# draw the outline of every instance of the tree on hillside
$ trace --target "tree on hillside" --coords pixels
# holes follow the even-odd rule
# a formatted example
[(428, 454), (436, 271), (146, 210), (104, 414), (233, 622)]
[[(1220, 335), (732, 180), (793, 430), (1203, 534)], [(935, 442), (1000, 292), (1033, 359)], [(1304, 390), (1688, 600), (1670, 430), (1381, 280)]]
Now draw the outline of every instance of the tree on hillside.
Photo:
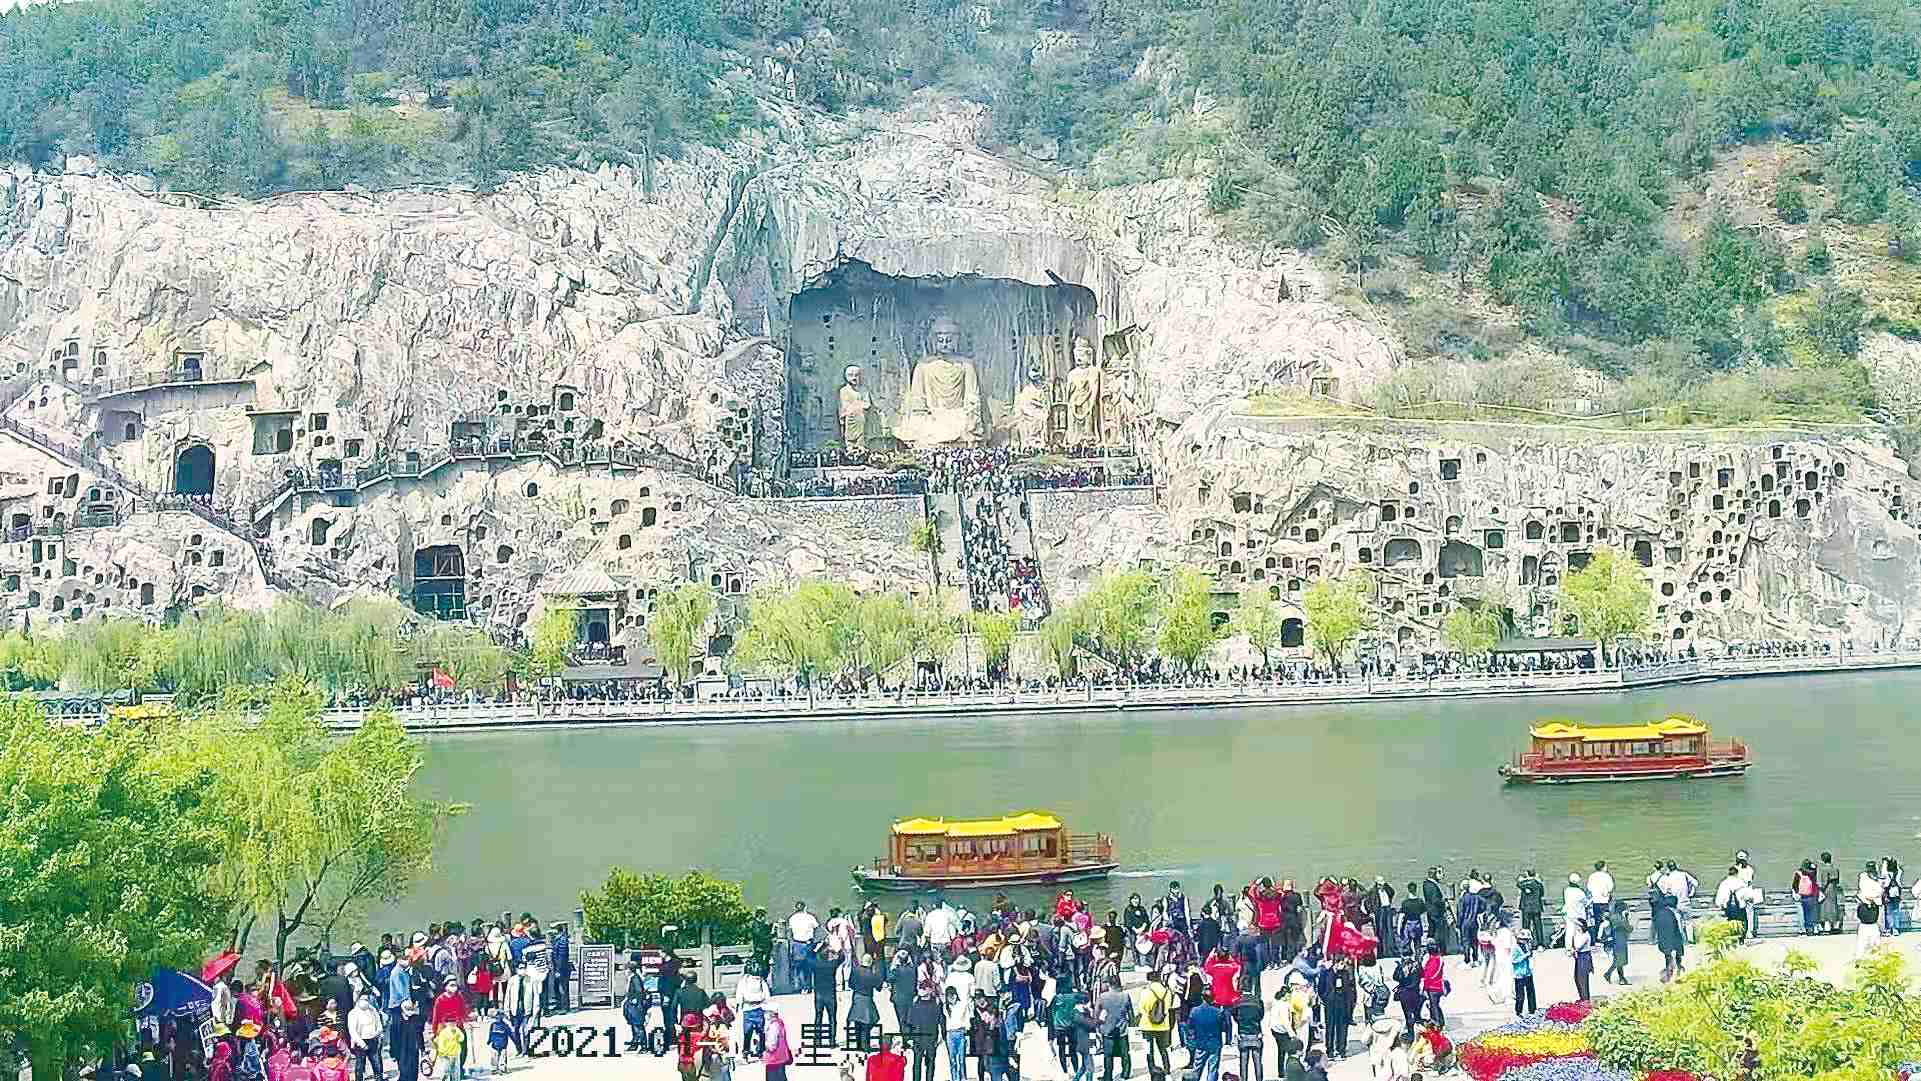
[(1200, 661), (1221, 637), (1222, 632), (1213, 617), (1212, 583), (1201, 571), (1190, 567), (1176, 569), (1164, 584), (1159, 604), (1160, 620), (1157, 642), (1160, 654), (1191, 673)]
[(857, 597), (852, 604), (853, 629), (850, 658), (857, 681), (864, 686), (869, 675), (878, 682), (911, 654), (917, 643), (916, 613), (911, 597), (896, 593), (874, 593)]
[(1271, 652), (1280, 639), (1283, 622), (1279, 606), (1265, 590), (1257, 585), (1250, 585), (1241, 592), (1238, 605), (1231, 615), (1230, 622), (1232, 629), (1246, 637), (1251, 647), (1261, 654), (1263, 670), (1271, 668)]
[(1639, 567), (1617, 549), (1605, 546), (1596, 551), (1588, 565), (1564, 575), (1559, 588), (1560, 601), (1564, 609), (1576, 617), (1581, 633), (1596, 640), (1606, 661), (1611, 643), (1622, 637), (1639, 637), (1645, 634), (1651, 622), (1652, 593)]
[(1307, 621), (1306, 635), (1313, 647), (1331, 663), (1337, 663), (1340, 656), (1370, 622), (1369, 600), (1372, 592), (1372, 581), (1365, 572), (1355, 571), (1339, 579), (1319, 579), (1308, 586), (1302, 598)]
[(952, 612), (946, 599), (938, 591), (914, 596), (912, 601), (908, 657), (917, 660), (923, 660), (937, 667), (945, 666), (960, 632), (960, 622)]
[(684, 687), (688, 682), (698, 653), (704, 653), (704, 631), (714, 611), (714, 595), (710, 586), (701, 582), (687, 582), (657, 594), (648, 621), (648, 634), (655, 653), (676, 687)]
[(225, 907), (209, 873), (221, 857), (219, 833), (200, 805), (216, 786), (204, 770), (161, 769), (146, 749), (154, 745), (150, 732), (113, 724), (97, 731), (50, 723), (37, 705), (14, 698), (0, 704), (0, 920), (0, 1033), (23, 1044), (35, 1081), (61, 1081), (73, 1061), (103, 1057), (126, 1038), (134, 988), (160, 966), (192, 969), (223, 938)]
[(493, 691), (502, 686), (511, 661), (508, 652), (478, 627), (440, 623), (418, 636), (416, 654), (421, 664), (439, 668), (454, 680), (454, 686), (460, 690)]
[(935, 511), (914, 526), (909, 535), (909, 546), (913, 550), (928, 557), (933, 587), (937, 592), (941, 587), (940, 558), (943, 551), (943, 542), (939, 522), (939, 512)]
[(220, 831), (222, 859), (214, 879), (234, 901), (229, 916), (237, 947), (243, 950), (258, 918), (269, 920), (276, 961), (284, 960), (288, 941), (303, 929), (325, 934), (372, 903), (397, 901), (430, 867), (446, 820), (464, 812), (466, 806), (423, 799), (412, 788), (424, 751), (386, 710), (373, 711), (347, 738), (334, 738), (321, 723), (319, 695), (308, 686), (288, 683), (277, 686), (257, 726), (243, 712), (214, 712), (175, 721), (163, 740), (170, 761), (201, 766), (220, 781), (207, 787), (205, 820)]

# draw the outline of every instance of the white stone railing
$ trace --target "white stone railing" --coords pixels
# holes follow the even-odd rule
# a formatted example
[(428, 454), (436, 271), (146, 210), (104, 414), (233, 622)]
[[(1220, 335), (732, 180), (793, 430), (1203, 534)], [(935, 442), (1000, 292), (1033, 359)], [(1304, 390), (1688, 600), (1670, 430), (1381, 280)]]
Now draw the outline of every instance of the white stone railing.
[[(1921, 667), (1921, 649), (1838, 653), (1829, 656), (1710, 658), (1595, 670), (1445, 674), (1385, 677), (1353, 676), (1308, 682), (1248, 682), (1194, 686), (1088, 686), (943, 692), (921, 692), (685, 702), (568, 700), (535, 702), (414, 704), (395, 708), (395, 714), (410, 730), (442, 730), (610, 724), (717, 724), (875, 716), (937, 716), (961, 714), (1175, 708), (1217, 708), (1423, 698), (1592, 693), (1754, 676)], [(342, 729), (356, 728), (368, 711), (358, 707), (327, 710), (328, 725)]]

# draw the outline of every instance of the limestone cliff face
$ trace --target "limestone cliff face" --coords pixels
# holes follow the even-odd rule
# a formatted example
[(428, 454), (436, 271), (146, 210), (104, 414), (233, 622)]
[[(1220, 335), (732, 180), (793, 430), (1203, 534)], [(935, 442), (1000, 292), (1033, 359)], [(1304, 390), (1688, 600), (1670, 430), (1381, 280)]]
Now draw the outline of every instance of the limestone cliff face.
[[(1361, 396), (1397, 363), (1392, 336), (1328, 302), (1326, 282), (1305, 259), (1263, 255), (1222, 238), (1191, 181), (1086, 192), (1043, 179), (982, 150), (980, 110), (921, 102), (898, 114), (829, 120), (793, 113), (752, 142), (634, 169), (556, 170), (512, 180), (497, 191), (304, 194), (215, 206), (90, 171), (0, 174), (0, 567), (12, 617), (58, 622), (91, 612), (158, 614), (210, 594), (254, 604), (284, 589), (325, 601), (365, 590), (409, 593), (419, 574), (462, 576), (468, 613), (512, 627), (544, 592), (605, 596), (616, 638), (642, 632), (650, 590), (694, 576), (730, 594), (821, 573), (875, 586), (924, 586), (928, 564), (906, 541), (924, 511), (919, 499), (794, 502), (750, 499), (752, 465), (770, 463), (782, 443), (787, 302), (848, 262), (906, 279), (984, 278), (1088, 288), (1102, 334), (1127, 334), (1138, 384), (1134, 438), (1167, 483), (1157, 499), (1035, 514), (1032, 527), (1056, 596), (1070, 596), (1103, 567), (1139, 560), (1204, 562), (1229, 585), (1260, 582), (1294, 598), (1295, 580), (1364, 563), (1385, 568), (1396, 637), (1425, 638), (1462, 593), (1500, 587), (1537, 596), (1589, 545), (1646, 541), (1668, 598), (1663, 633), (1754, 635), (1773, 625), (1895, 631), (1907, 624), (1916, 559), (1892, 457), (1876, 446), (1807, 438), (1644, 441), (1530, 430), (1483, 435), (1258, 421), (1229, 411), (1248, 392), (1282, 387)], [(1471, 554), (1479, 573), (1445, 572)]]
[(1119, 557), (1206, 566), (1224, 589), (1262, 588), (1298, 618), (1306, 582), (1362, 567), (1374, 573), (1382, 619), (1373, 633), (1384, 646), (1421, 648), (1437, 639), (1446, 613), (1467, 600), (1512, 608), (1524, 631), (1563, 633), (1554, 585), (1602, 546), (1616, 547), (1645, 566), (1655, 591), (1654, 629), (1668, 642), (1810, 635), (1879, 643), (1920, 632), (1921, 558), (1905, 466), (1882, 439), (1778, 431), (1638, 434), (1521, 426), (1249, 417), (1217, 406), (1196, 414), (1162, 440), (1164, 486), (1158, 507), (1089, 508), (1073, 515), (1073, 528), (1037, 525), (1044, 567), (1057, 596), (1073, 596)]

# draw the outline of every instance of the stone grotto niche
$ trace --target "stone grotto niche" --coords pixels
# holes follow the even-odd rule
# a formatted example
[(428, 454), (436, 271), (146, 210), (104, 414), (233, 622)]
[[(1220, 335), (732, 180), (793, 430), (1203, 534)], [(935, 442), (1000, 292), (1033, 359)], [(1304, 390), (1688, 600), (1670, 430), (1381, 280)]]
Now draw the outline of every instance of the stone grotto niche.
[(842, 391), (850, 365), (862, 368), (859, 393), (868, 403), (864, 428), (869, 448), (893, 448), (912, 384), (915, 363), (934, 350), (932, 332), (938, 319), (951, 320), (958, 332), (954, 354), (973, 361), (981, 405), (975, 422), (983, 443), (1005, 443), (1013, 426), (1013, 403), (1031, 368), (1039, 368), (1047, 407), (1046, 425), (1050, 443), (1060, 443), (1068, 427), (1067, 402), (1075, 338), (1087, 339), (1095, 365), (1115, 371), (1121, 349), (1098, 333), (1095, 295), (1083, 286), (1066, 283), (1044, 286), (966, 275), (949, 278), (901, 278), (880, 274), (864, 263), (850, 261), (790, 299), (785, 414), (789, 445), (803, 450), (843, 444)]

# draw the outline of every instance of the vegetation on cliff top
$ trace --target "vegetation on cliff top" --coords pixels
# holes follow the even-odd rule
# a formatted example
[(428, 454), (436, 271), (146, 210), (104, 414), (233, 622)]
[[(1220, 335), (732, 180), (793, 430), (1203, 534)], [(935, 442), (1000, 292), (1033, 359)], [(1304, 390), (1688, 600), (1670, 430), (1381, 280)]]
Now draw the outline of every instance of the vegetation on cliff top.
[[(1341, 269), (1354, 302), (1388, 304), (1414, 355), (1482, 362), (1532, 338), (1600, 376), (1616, 407), (1684, 402), (1736, 420), (1783, 413), (1851, 416), (1876, 404), (1857, 353), (1868, 325), (1921, 337), (1915, 290), (1864, 287), (1860, 265), (1921, 258), (1921, 10), (1900, 0), (1763, 0), (1741, 4), (1686, 0), (1419, 0), (1391, 5), (1315, 0), (719, 0), (592, 0), (545, 6), (518, 0), (262, 0), (213, 6), (98, 0), (0, 17), (0, 144), (24, 161), (85, 152), (191, 191), (244, 193), (427, 181), (491, 183), (510, 171), (563, 161), (648, 163), (691, 142), (725, 140), (758, 121), (760, 95), (788, 90), (823, 111), (890, 102), (928, 85), (989, 102), (997, 139), (1103, 184), (1186, 174), (1207, 179), (1210, 206), (1255, 240), (1315, 250)], [(1756, 145), (1800, 150), (1757, 197), (1711, 183), (1717, 163)], [(1498, 386), (1506, 405), (1570, 390), (1539, 372)], [(1402, 382), (1389, 395), (1447, 397), (1436, 387)], [(1407, 380), (1446, 378), (1420, 366), (1408, 366)]]

